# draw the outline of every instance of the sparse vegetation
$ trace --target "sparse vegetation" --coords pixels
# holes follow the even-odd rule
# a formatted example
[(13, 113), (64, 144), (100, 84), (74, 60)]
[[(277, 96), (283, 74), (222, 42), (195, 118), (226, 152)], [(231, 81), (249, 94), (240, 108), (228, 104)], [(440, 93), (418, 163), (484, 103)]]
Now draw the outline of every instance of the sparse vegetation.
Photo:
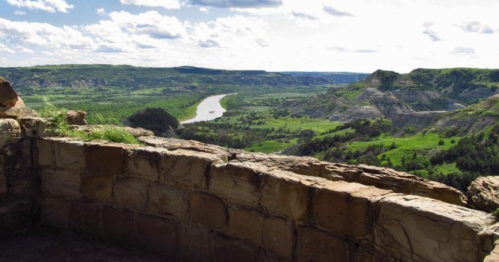
[(96, 129), (89, 133), (78, 130), (71, 129), (70, 125), (66, 122), (65, 118), (67, 110), (58, 108), (46, 100), (46, 107), (40, 110), (41, 115), (46, 118), (52, 120), (52, 125), (51, 127), (52, 131), (62, 136), (73, 137), (85, 140), (95, 140), (100, 139), (118, 143), (139, 144), (138, 140), (115, 121), (107, 120), (102, 119), (102, 122), (108, 122), (108, 124), (99, 129)]

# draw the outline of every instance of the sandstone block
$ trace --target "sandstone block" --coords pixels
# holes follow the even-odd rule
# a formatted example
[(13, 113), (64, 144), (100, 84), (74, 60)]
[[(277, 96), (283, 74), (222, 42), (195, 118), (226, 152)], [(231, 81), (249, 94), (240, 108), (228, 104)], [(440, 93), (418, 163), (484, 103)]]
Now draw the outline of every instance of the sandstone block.
[(130, 242), (133, 226), (133, 213), (128, 210), (119, 210), (108, 207), (104, 207), (102, 210), (102, 230), (104, 238), (111, 239), (123, 242)]
[(114, 199), (115, 203), (121, 207), (127, 207), (136, 210), (143, 210), (144, 208), (147, 195), (147, 184), (144, 180), (128, 179), (120, 179), (115, 182), (114, 189)]
[(323, 187), (316, 190), (314, 200), (313, 211), (314, 217), (320, 226), (327, 229), (330, 233), (346, 235), (351, 238), (363, 239), (372, 234), (372, 230), (369, 225), (370, 218), (373, 212), (369, 212), (369, 207), (373, 205), (379, 198), (391, 192), (379, 189), (374, 187), (370, 187), (355, 183), (337, 182), (328, 182), (323, 184)]
[(188, 151), (179, 149), (175, 151), (164, 153), (161, 162), (160, 169), (162, 182), (172, 182), (179, 185), (201, 189), (206, 189), (206, 180), (205, 171), (210, 164), (222, 163), (219, 157), (215, 155), (199, 152)]
[(7, 170), (11, 170), (18, 169), (16, 170), (31, 168), (33, 167), (32, 154), (32, 140), (24, 140), (9, 144), (8, 146), (4, 148), (5, 167)]
[(37, 139), (37, 148), (38, 154), (37, 152), (38, 165), (42, 167), (52, 167), (55, 163), (55, 147), (53, 141), (40, 139)]
[(124, 156), (125, 152), (124, 148), (118, 146), (108, 145), (91, 145), (86, 147), (85, 148), (85, 157), (86, 169), (94, 173), (102, 173), (120, 176), (124, 175)]
[(7, 182), (5, 174), (4, 165), (4, 160), (3, 156), (0, 155), (0, 203), (2, 203), (4, 198), (7, 194)]
[(27, 201), (16, 201), (14, 202), (10, 201), (0, 205), (0, 238), (5, 242), (3, 236), (7, 236), (13, 233), (17, 234), (21, 231), (25, 231), (26, 229), (39, 222), (33, 215), (33, 204)]
[(230, 218), (229, 221), (229, 235), (236, 237), (256, 246), (262, 246), (263, 217), (258, 214), (247, 211), (246, 210), (230, 208), (229, 213)]
[(66, 112), (65, 121), (70, 125), (87, 125), (86, 116), (87, 116), (87, 112), (78, 110), (70, 110)]
[(225, 205), (219, 198), (202, 193), (196, 192), (192, 192), (190, 200), (190, 212), (191, 218), (193, 222), (201, 224), (210, 228), (219, 228), (223, 227), (227, 225), (227, 211)]
[(209, 189), (210, 193), (221, 197), (233, 203), (240, 204), (254, 208), (259, 208), (260, 196), (260, 187), (261, 173), (257, 170), (250, 167), (247, 164), (235, 163), (213, 165), (210, 169), (210, 182)]
[(2, 78), (0, 78), (0, 106), (3, 107), (11, 107), (15, 105), (18, 99), (18, 95), (17, 94), (12, 87), (9, 82)]
[(186, 261), (199, 262), (210, 262), (209, 234), (209, 233), (205, 228), (201, 227), (197, 227), (192, 225), (186, 224), (182, 224), (179, 230), (179, 257)]
[(40, 225), (47, 226), (65, 230), (69, 229), (69, 204), (65, 200), (49, 198), (43, 200), (41, 208), (41, 216)]
[(257, 252), (257, 253), (255, 257), (255, 261), (262, 262), (280, 262), (285, 261), (287, 260), (283, 260), (276, 255), (268, 251), (261, 249)]
[(81, 169), (85, 168), (84, 145), (85, 144), (81, 141), (61, 140), (63, 141), (55, 141), (54, 144), (56, 165), (61, 168), (77, 169)]
[(10, 197), (20, 198), (27, 199), (34, 199), (40, 196), (40, 180), (37, 171), (32, 169), (27, 169), (25, 170), (17, 170), (9, 171), (7, 177), (8, 192)]
[(45, 130), (47, 126), (47, 120), (43, 118), (37, 117), (22, 117), (24, 118), (20, 118), (19, 123), (20, 121), (20, 126), (22, 126), (22, 132), (23, 136), (30, 137), (43, 137), (45, 134)]
[(484, 262), (499, 262), (499, 241), (496, 241), (495, 246), (495, 247), (489, 255), (487, 255), (483, 261)]
[(299, 178), (290, 176), (283, 174), (274, 172), (273, 174), (266, 174), (263, 178), (261, 204), (264, 209), (272, 214), (273, 214), (297, 221), (307, 221), (308, 215), (309, 187), (300, 182)]
[(69, 210), (69, 225), (71, 230), (88, 235), (95, 236), (97, 237), (101, 235), (100, 228), (100, 211), (98, 207), (95, 207), (89, 204), (79, 203), (71, 203)]
[(467, 194), (469, 198), (472, 205), (476, 208), (483, 211), (487, 212), (491, 212), (495, 210), (499, 207), (499, 176), (490, 176), (488, 177), (479, 177), (474, 181), (471, 184), (468, 188)]
[(263, 227), (263, 240), (264, 248), (274, 253), (287, 260), (291, 260), (293, 251), (293, 234), (292, 225), (284, 220), (271, 218), (264, 220)]
[(0, 149), (4, 147), (7, 143), (13, 143), (19, 140), (21, 135), (21, 131), (19, 123), (16, 120), (12, 119), (0, 119)]
[(79, 171), (73, 170), (58, 170), (44, 169), (41, 174), (42, 188), (43, 193), (50, 195), (68, 198), (77, 199), (82, 197), (80, 190), (81, 184), (81, 179)]
[(172, 221), (151, 216), (137, 215), (135, 219), (134, 241), (144, 247), (153, 250), (162, 254), (169, 258), (175, 257), (176, 251), (176, 224)]
[(112, 193), (113, 187), (112, 180), (111, 176), (103, 175), (83, 174), (81, 178), (81, 191), (84, 196), (93, 199), (104, 200), (108, 200), (112, 198)]
[(188, 195), (186, 191), (172, 187), (167, 186), (158, 184), (152, 184), (149, 189), (148, 194), (148, 199), (146, 207), (146, 211), (151, 214), (164, 215), (169, 215), (177, 217), (177, 218), (186, 219), (188, 218), (188, 209), (189, 205), (188, 200)]
[(492, 224), (496, 220), (490, 215), (485, 213), (430, 199), (414, 196), (393, 196), (382, 199), (379, 204), (378, 219), (375, 230), (375, 243), (380, 249), (404, 260), (418, 258), (418, 259), (438, 262), (442, 261), (460, 261), (465, 262), (482, 261), (483, 256), (481, 252), (480, 241), (477, 236), (480, 231)]
[(159, 172), (162, 155), (161, 150), (153, 148), (147, 148), (145, 149), (138, 149), (134, 150), (128, 155), (127, 162), (127, 176), (151, 181), (158, 181), (160, 172)]
[(256, 262), (255, 260), (256, 250), (255, 250), (243, 242), (239, 240), (230, 238), (224, 235), (220, 234), (212, 234), (211, 237), (211, 245), (210, 245), (212, 256), (213, 256), (212, 261), (223, 262)]
[(297, 261), (311, 261), (318, 262), (341, 261), (350, 261), (350, 257), (351, 253), (349, 244), (343, 240), (339, 239), (320, 231), (314, 229), (303, 227), (298, 227), (297, 232), (297, 249), (296, 251)]
[(0, 118), (13, 118), (18, 119), (24, 117), (39, 117), (39, 114), (33, 110), (25, 106), (24, 102), (23, 101), (19, 96), (18, 99), (12, 107), (1, 107), (0, 105)]

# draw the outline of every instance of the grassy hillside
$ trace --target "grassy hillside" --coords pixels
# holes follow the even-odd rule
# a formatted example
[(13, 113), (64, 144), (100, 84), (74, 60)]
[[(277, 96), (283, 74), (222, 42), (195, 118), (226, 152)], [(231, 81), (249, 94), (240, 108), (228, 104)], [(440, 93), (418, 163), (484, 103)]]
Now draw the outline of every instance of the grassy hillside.
[(499, 70), (456, 68), (454, 69), (417, 69), (407, 74), (399, 74), (395, 72), (378, 70), (362, 81), (350, 84), (345, 87), (332, 87), (324, 94), (285, 102), (281, 108), (290, 110), (294, 114), (306, 115), (340, 121), (348, 121), (358, 119), (369, 119), (383, 117), (390, 119), (397, 128), (403, 129), (412, 127), (421, 130), (432, 124), (443, 111), (449, 111), (463, 108), (477, 103), (499, 92)]

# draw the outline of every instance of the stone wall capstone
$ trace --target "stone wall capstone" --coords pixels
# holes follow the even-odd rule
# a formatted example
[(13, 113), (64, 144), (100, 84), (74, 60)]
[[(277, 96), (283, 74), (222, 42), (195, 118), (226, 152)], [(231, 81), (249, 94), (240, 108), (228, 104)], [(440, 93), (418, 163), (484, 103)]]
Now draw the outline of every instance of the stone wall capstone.
[[(495, 217), (486, 213), (428, 197), (401, 193), (397, 187), (393, 190), (350, 181), (329, 179), (323, 176), (296, 174), (293, 170), (305, 171), (304, 166), (297, 167), (299, 158), (254, 154), (251, 162), (249, 153), (235, 151), (231, 153), (204, 145), (202, 150), (180, 146), (169, 148), (76, 141), (66, 138), (39, 138), (37, 142), (38, 152), (42, 152), (35, 161), (39, 164), (43, 194), (41, 225), (48, 226), (140, 246), (162, 253), (165, 257), (193, 261), (368, 261), (418, 261), (427, 262), (454, 261), (467, 262), (482, 261), (493, 249), (496, 232), (493, 228)], [(328, 164), (303, 158), (305, 165), (312, 163), (321, 170)], [(365, 175), (370, 167), (359, 167)], [(370, 172), (383, 172), (372, 168)]]

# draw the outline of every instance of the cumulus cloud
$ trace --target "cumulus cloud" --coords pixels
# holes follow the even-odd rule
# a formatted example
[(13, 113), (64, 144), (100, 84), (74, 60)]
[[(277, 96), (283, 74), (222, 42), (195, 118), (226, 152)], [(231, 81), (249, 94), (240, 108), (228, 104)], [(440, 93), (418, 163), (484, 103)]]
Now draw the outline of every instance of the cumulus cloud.
[(155, 7), (159, 7), (167, 9), (177, 9), (181, 8), (182, 4), (177, 0), (120, 0), (121, 3), (125, 5), (134, 5), (138, 6)]
[(19, 8), (37, 9), (42, 10), (53, 13), (57, 12), (68, 13), (68, 9), (69, 10), (74, 8), (74, 6), (69, 4), (64, 0), (7, 0), (7, 3), (11, 5), (15, 6)]
[(175, 39), (184, 37), (187, 34), (184, 26), (176, 17), (164, 16), (155, 11), (151, 11), (136, 15), (121, 11), (119, 12), (113, 12), (109, 14), (113, 22), (117, 24), (122, 31), (132, 34), (146, 35), (152, 38), (159, 39)]
[(450, 53), (452, 54), (456, 54), (461, 55), (459, 54), (467, 55), (471, 55), (475, 54), (475, 50), (473, 48), (461, 47), (457, 47)]
[(95, 52), (112, 53), (120, 53), (124, 52), (124, 50), (120, 48), (115, 46), (105, 45), (99, 45), (95, 50)]
[(34, 52), (33, 50), (20, 46), (18, 46), (17, 49), (22, 53), (29, 54), (33, 54)]
[(207, 48), (211, 48), (220, 47), (220, 45), (217, 41), (210, 39), (203, 41), (199, 41), (198, 44), (200, 47)]
[(338, 17), (351, 17), (354, 16), (350, 13), (345, 11), (340, 11), (332, 7), (328, 6), (324, 6), (323, 9), (324, 11), (330, 15)]
[(441, 40), (441, 39), (434, 30), (432, 30), (433, 25), (434, 27), (434, 23), (430, 22), (425, 22), (423, 25), (425, 29), (424, 28), (423, 34), (428, 35), (431, 41), (436, 42), (442, 41)]
[[(266, 31), (266, 24), (257, 18), (246, 17), (238, 15), (233, 17), (219, 18), (214, 21), (204, 23), (200, 23), (193, 25), (190, 38), (199, 43), (203, 43), (198, 46), (207, 47), (246, 47), (250, 43), (254, 43), (257, 38), (264, 39), (264, 35)], [(208, 39), (212, 40), (216, 42), (216, 46), (211, 42), (207, 42)]]
[(281, 0), (190, 0), (190, 3), (194, 5), (206, 6), (210, 6), (220, 8), (258, 8), (275, 7), (280, 6), (283, 4)]
[(10, 54), (15, 54), (17, 53), (13, 50), (9, 48), (1, 43), (0, 44), (0, 51), (2, 51), (6, 52)]
[(259, 38), (255, 39), (255, 42), (261, 47), (269, 47), (269, 43), (264, 39), (262, 38)]
[(341, 47), (330, 47), (329, 50), (337, 51), (351, 53), (377, 53), (378, 51), (374, 49), (349, 49)]
[(27, 13), (23, 11), (16, 10), (14, 13), (16, 15), (23, 16), (21, 15), (26, 15)]
[(98, 8), (97, 10), (96, 8), (96, 13), (101, 16), (102, 16), (106, 15), (106, 12), (104, 8)]
[(93, 42), (91, 38), (83, 35), (80, 31), (69, 26), (57, 27), (49, 24), (43, 23), (16, 22), (0, 18), (0, 39), (4, 39), (13, 44), (24, 45), (30, 45), (42, 47), (56, 48), (67, 47), (73, 48), (74, 47), (89, 47)]
[(463, 31), (466, 32), (471, 33), (492, 34), (496, 32), (488, 26), (486, 25), (482, 25), (481, 22), (477, 21), (472, 21), (470, 22), (465, 22), (459, 25), (455, 25), (458, 27)]
[(293, 11), (291, 14), (295, 17), (304, 19), (309, 20), (317, 20), (318, 18), (312, 15), (306, 13)]

